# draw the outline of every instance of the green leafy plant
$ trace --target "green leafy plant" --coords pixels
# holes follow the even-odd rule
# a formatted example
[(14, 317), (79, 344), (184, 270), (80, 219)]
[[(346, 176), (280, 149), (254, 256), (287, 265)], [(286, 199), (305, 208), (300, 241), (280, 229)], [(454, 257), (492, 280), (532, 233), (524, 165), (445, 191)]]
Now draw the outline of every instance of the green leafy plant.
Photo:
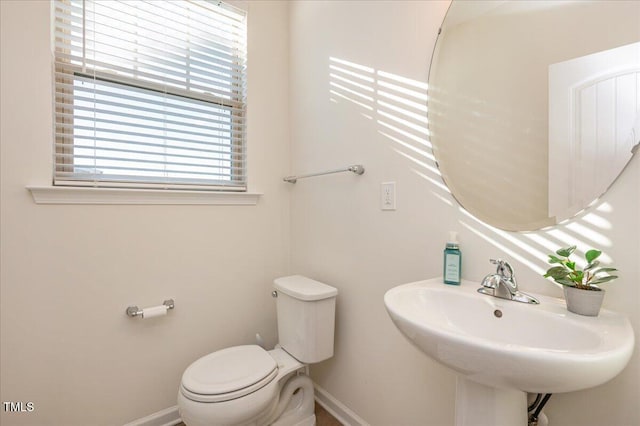
[(549, 268), (544, 276), (546, 278), (550, 277), (559, 284), (587, 290), (593, 290), (598, 288), (593, 286), (607, 282), (619, 277), (615, 276), (610, 273), (618, 270), (616, 268), (608, 267), (599, 267), (600, 263), (597, 259), (602, 253), (600, 250), (592, 249), (585, 253), (585, 259), (588, 265), (583, 269), (578, 268), (575, 263), (568, 258), (575, 252), (576, 246), (558, 249), (555, 254), (550, 254), (548, 263), (559, 265)]

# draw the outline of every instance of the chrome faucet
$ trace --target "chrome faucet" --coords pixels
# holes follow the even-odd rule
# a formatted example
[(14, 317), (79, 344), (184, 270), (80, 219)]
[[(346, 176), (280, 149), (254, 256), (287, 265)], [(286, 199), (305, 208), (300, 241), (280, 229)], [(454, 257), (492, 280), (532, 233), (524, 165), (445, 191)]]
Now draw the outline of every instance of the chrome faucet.
[(539, 304), (539, 301), (535, 298), (519, 291), (516, 279), (512, 267), (508, 262), (501, 259), (490, 259), (490, 262), (497, 265), (496, 273), (485, 276), (482, 282), (482, 287), (477, 290), (480, 293), (489, 295), (500, 298), (526, 303), (535, 304)]

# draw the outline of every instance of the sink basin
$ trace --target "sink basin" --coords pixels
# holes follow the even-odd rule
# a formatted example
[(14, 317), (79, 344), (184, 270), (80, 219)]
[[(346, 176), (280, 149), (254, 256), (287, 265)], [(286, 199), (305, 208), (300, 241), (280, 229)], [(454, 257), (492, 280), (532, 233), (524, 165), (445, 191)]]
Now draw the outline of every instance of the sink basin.
[(601, 310), (599, 317), (580, 316), (567, 311), (563, 300), (535, 294), (541, 303), (537, 305), (519, 303), (476, 293), (481, 284), (464, 280), (460, 286), (443, 285), (440, 278), (398, 286), (388, 291), (384, 298), (386, 309), (398, 329), (423, 352), (471, 381), (494, 388), (536, 393), (570, 392), (597, 386), (615, 377), (628, 363), (634, 347), (633, 331), (627, 318), (612, 311)]

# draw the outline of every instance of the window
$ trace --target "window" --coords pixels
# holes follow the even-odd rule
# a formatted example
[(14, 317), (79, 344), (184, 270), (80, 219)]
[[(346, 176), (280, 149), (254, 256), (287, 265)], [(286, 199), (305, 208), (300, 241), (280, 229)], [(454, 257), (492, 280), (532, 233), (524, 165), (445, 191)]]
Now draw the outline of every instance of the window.
[(170, 1), (56, 0), (54, 34), (55, 66), (55, 158), (54, 184), (77, 186), (174, 188), (226, 190), (246, 190), (245, 148), (246, 14), (221, 2), (190, 0)]

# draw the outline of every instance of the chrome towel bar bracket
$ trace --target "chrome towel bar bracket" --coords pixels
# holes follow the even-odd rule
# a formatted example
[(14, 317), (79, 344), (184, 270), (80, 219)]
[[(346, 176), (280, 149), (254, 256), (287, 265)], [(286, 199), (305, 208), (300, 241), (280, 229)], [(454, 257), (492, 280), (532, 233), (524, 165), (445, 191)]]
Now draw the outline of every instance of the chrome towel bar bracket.
[(290, 183), (296, 183), (298, 179), (318, 176), (337, 173), (346, 172), (352, 172), (358, 175), (362, 175), (365, 171), (364, 166), (362, 165), (354, 165), (344, 168), (321, 172), (302, 175), (284, 177), (283, 180)]

